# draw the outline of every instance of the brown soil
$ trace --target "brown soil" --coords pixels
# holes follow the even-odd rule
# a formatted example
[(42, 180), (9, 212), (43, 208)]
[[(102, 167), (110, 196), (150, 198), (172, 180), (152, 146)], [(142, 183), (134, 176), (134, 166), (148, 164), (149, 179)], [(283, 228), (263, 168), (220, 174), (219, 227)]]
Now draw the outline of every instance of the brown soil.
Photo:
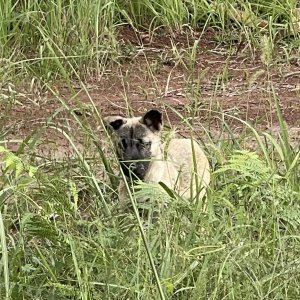
[[(291, 60), (289, 64), (283, 63), (278, 59), (267, 68), (257, 53), (255, 58), (249, 56), (249, 49), (242, 43), (234, 48), (236, 53), (229, 55), (230, 47), (217, 42), (216, 33), (211, 31), (202, 36), (199, 45), (194, 66), (189, 66), (186, 50), (201, 34), (185, 35), (174, 38), (162, 33), (149, 37), (146, 33), (136, 34), (127, 28), (122, 28), (119, 33), (120, 43), (125, 50), (129, 49), (121, 65), (116, 66), (101, 76), (96, 74), (87, 78), (85, 82), (88, 93), (82, 89), (78, 83), (73, 83), (73, 91), (68, 87), (61, 84), (55, 86), (62, 99), (75, 111), (79, 118), (85, 119), (95, 129), (99, 123), (90, 109), (91, 99), (102, 115), (131, 113), (138, 115), (143, 113), (150, 108), (161, 108), (165, 113), (165, 123), (178, 127), (180, 132), (184, 135), (184, 126), (178, 123), (179, 118), (173, 109), (185, 116), (191, 116), (191, 111), (199, 110), (195, 115), (195, 128), (200, 128), (201, 123), (210, 128), (217, 131), (223, 124), (219, 121), (221, 112), (226, 113), (226, 120), (238, 133), (244, 125), (234, 117), (240, 118), (264, 129), (271, 127), (278, 128), (274, 95), (277, 95), (283, 115), (289, 126), (296, 128), (300, 126), (300, 109), (299, 102), (300, 82), (299, 61), (295, 59)], [(23, 96), (19, 96), (10, 113), (6, 126), (8, 139), (21, 139), (46, 122), (62, 105), (58, 98), (49, 92), (42, 93), (24, 91)], [(42, 136), (50, 149), (52, 144), (54, 149), (65, 153), (68, 143), (56, 129), (47, 129)], [(77, 130), (70, 113), (62, 112), (55, 117), (54, 124), (67, 127), (76, 135)], [(182, 57), (182, 63), (177, 64), (178, 60), (171, 54), (172, 42), (181, 51), (177, 54)], [(17, 148), (17, 143), (10, 143), (9, 147), (13, 150)], [(0, 107), (0, 112), (4, 115), (4, 107)], [(133, 49), (133, 53), (128, 52)]]

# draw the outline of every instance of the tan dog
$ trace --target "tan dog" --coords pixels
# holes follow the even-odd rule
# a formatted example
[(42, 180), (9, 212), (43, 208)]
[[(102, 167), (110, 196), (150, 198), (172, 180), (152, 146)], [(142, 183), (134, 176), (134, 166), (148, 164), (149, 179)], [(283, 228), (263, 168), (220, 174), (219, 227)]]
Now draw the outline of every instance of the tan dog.
[[(118, 116), (106, 117), (104, 121), (112, 134), (117, 154), (122, 170), (129, 180), (133, 180), (138, 179), (148, 183), (152, 182), (157, 183), (161, 182), (184, 198), (189, 199), (196, 197), (202, 198), (210, 181), (210, 176), (209, 163), (207, 158), (197, 142), (191, 139), (173, 139), (163, 148), (160, 138), (160, 133), (162, 126), (162, 114), (156, 110), (149, 110), (143, 117), (125, 118)], [(121, 182), (119, 188), (119, 199), (122, 200), (126, 199), (128, 195), (124, 182)]]

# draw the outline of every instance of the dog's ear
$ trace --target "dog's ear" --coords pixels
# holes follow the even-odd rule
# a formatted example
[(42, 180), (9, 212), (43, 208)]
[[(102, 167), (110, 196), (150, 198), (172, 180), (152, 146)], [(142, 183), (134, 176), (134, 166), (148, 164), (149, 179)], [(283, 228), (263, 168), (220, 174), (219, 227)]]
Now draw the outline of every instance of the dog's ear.
[(160, 131), (162, 127), (162, 113), (157, 110), (150, 110), (142, 117), (141, 122), (147, 126), (148, 128), (154, 132), (156, 131)]
[(123, 125), (126, 123), (126, 119), (120, 116), (108, 116), (103, 119), (104, 124), (106, 128), (107, 129), (111, 128), (115, 130), (117, 130)]

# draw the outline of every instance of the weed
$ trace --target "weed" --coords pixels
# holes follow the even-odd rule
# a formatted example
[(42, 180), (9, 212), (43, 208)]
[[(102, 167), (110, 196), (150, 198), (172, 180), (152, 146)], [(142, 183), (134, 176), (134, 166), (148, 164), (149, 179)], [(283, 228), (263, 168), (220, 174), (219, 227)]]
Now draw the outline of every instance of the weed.
[[(0, 299), (9, 299), (247, 299), (299, 299), (300, 263), (299, 140), (296, 146), (290, 143), (289, 132), (271, 74), (271, 67), (281, 51), (286, 63), (299, 59), (299, 11), (297, 1), (215, 1), (144, 0), (138, 1), (76, 0), (56, 1), (24, 0), (20, 1), (2, 1), (0, 5), (0, 112)], [(141, 183), (136, 191), (132, 192), (127, 207), (118, 202), (117, 187), (124, 174), (119, 174), (118, 163), (102, 121), (107, 106), (99, 108), (85, 81), (95, 80), (102, 85), (108, 72), (119, 76), (125, 114), (132, 115), (136, 108), (131, 105), (132, 87), (127, 62), (134, 63), (139, 54), (145, 63), (142, 79), (154, 85), (154, 93), (150, 93), (136, 82), (136, 90), (140, 89), (153, 104), (163, 106), (167, 113), (163, 137), (167, 140), (173, 136), (174, 118), (179, 129), (184, 129), (182, 135), (196, 137), (210, 158), (212, 177), (205, 203), (196, 199), (187, 202), (166, 186)], [(248, 62), (259, 54), (267, 70), (244, 71), (248, 80), (247, 88), (252, 89), (265, 73), (270, 82), (268, 86), (270, 110), (274, 107), (274, 119), (279, 125), (279, 136), (254, 126), (238, 115), (234, 106), (224, 110), (217, 96), (230, 90), (232, 56), (240, 50)], [(29, 104), (34, 119), (35, 108), (44, 110), (42, 101), (32, 101), (22, 90), (29, 86), (30, 92), (46, 92), (53, 102), (53, 112), (46, 111), (45, 122), (37, 124), (32, 131), (17, 139), (11, 122), (15, 108), (20, 112)], [(73, 156), (60, 159), (42, 155), (40, 148), (50, 131), (58, 135), (72, 151)], [(217, 46), (208, 53), (225, 55), (223, 68), (216, 72), (212, 64), (203, 68), (197, 59), (206, 33)], [(180, 108), (169, 105), (166, 99), (174, 81), (172, 77), (181, 68), (185, 71), (183, 92), (188, 104)], [(135, 37), (141, 29), (149, 35), (149, 49), (123, 42), (120, 27), (126, 23)], [(171, 47), (163, 49), (159, 44), (160, 57), (154, 60), (151, 43), (160, 32), (170, 40)], [(161, 67), (167, 67), (166, 83), (161, 87)], [(71, 102), (83, 95), (88, 103), (76, 103), (76, 110)], [(71, 94), (65, 97), (60, 91), (61, 84)], [(245, 147), (249, 138), (255, 142), (255, 148)], [(175, 37), (189, 36), (179, 45)], [(150, 202), (138, 203), (137, 198), (149, 198)], [(127, 69), (123, 72), (119, 66), (124, 63)], [(83, 136), (81, 147), (76, 141)], [(9, 149), (13, 141), (16, 151)], [(235, 124), (241, 129), (237, 136)], [(141, 216), (141, 210), (151, 212)]]

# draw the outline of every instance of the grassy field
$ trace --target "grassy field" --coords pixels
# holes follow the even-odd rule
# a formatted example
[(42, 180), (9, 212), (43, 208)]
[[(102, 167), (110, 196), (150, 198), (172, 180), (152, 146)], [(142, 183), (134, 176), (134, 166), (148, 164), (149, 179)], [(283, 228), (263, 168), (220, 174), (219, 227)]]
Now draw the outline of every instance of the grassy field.
[[(0, 299), (236, 299), (300, 299), (300, 191), (299, 134), (294, 142), (282, 111), (282, 104), (271, 75), (275, 64), (281, 64), (275, 71), (287, 68), (300, 59), (300, 11), (297, 1), (283, 0), (230, 1), (180, 0), (151, 1), (65, 0), (52, 1), (30, 0), (8, 1), (0, 3), (0, 288)], [(190, 135), (200, 141), (211, 163), (212, 179), (206, 199), (207, 210), (203, 210), (204, 202), (170, 198), (159, 186), (142, 184), (141, 192), (152, 199), (144, 209), (158, 214), (159, 222), (152, 222), (150, 218), (140, 216), (137, 211), (139, 207), (134, 195), (126, 208), (119, 205), (116, 190), (119, 181), (118, 166), (102, 122), (102, 113), (114, 112), (113, 108), (99, 109), (88, 87), (91, 81), (101, 85), (109, 73), (118, 72), (130, 59), (133, 65), (140, 62), (136, 58), (141, 51), (146, 67), (143, 76), (156, 85), (153, 95), (161, 93), (158, 81), (161, 65), (171, 63), (183, 69), (187, 78), (186, 87), (189, 91), (189, 103), (179, 110), (160, 99), (157, 103), (164, 110), (172, 113), (173, 119), (165, 118), (164, 138), (184, 128), (186, 137)], [(191, 84), (191, 78), (206, 77), (206, 70), (199, 71), (196, 62), (199, 49), (211, 30), (217, 33), (216, 45), (222, 45), (228, 59), (241, 50), (248, 61), (260, 61), (269, 80), (267, 90), (273, 118), (266, 120), (267, 125), (278, 127), (278, 134), (263, 130), (259, 125), (235, 114), (233, 110), (223, 111), (215, 101), (218, 93), (224, 93), (230, 76), (227, 62), (214, 76), (213, 95), (205, 106), (199, 94), (201, 84)], [(27, 92), (51, 95), (57, 108), (45, 114), (43, 123), (37, 118), (36, 126), (19, 136), (17, 128), (23, 124), (13, 123), (16, 113), (25, 108), (22, 99), (27, 97)], [(50, 132), (62, 135), (74, 155), (57, 158), (44, 155), (40, 151), (44, 138)], [(169, 48), (154, 60), (144, 51), (158, 36), (168, 36)], [(130, 115), (135, 109), (131, 105), (126, 72), (120, 74), (124, 113)], [(78, 95), (75, 85), (85, 94), (90, 106), (82, 106), (80, 113), (72, 107), (69, 101)], [(123, 28), (128, 28), (141, 44), (135, 45), (126, 42), (121, 33)], [(176, 41), (185, 36), (185, 47), (179, 47)], [(38, 103), (30, 98), (29, 102), (34, 113)], [(93, 120), (84, 117), (87, 109), (91, 111)], [(67, 97), (62, 97), (61, 86), (68, 90)], [(245, 77), (252, 83), (253, 77), (246, 72)], [(169, 203), (165, 209), (161, 209), (161, 203)], [(150, 97), (148, 92), (143, 90), (145, 98)], [(299, 100), (299, 85), (295, 92)], [(202, 114), (208, 116), (203, 120), (199, 121)], [(11, 149), (11, 142), (18, 146)], [(211, 51), (221, 51), (219, 47)]]

